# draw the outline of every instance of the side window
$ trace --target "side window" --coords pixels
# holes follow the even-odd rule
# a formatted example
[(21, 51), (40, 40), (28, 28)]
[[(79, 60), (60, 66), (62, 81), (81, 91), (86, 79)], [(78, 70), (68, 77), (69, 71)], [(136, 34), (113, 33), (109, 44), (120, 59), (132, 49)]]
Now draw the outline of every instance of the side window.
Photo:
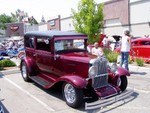
[(143, 45), (150, 45), (150, 41), (141, 41), (140, 44)]
[(48, 38), (40, 37), (38, 39), (37, 37), (37, 42), (36, 49), (39, 50), (49, 51), (50, 53), (50, 42)]
[(136, 44), (139, 42), (135, 41), (130, 44), (134, 45), (138, 45)]
[(30, 48), (34, 48), (34, 44), (35, 46), (34, 41), (34, 37), (30, 37), (32, 38), (26, 38), (25, 41), (25, 46)]

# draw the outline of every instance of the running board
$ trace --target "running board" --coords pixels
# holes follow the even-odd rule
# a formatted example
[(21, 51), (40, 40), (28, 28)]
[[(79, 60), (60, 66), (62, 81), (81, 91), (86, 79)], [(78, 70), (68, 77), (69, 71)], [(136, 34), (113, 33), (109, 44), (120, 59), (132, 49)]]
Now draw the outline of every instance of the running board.
[(43, 87), (47, 89), (51, 86), (52, 83), (48, 81), (47, 81), (44, 79), (38, 76), (30, 76), (30, 80), (31, 79)]

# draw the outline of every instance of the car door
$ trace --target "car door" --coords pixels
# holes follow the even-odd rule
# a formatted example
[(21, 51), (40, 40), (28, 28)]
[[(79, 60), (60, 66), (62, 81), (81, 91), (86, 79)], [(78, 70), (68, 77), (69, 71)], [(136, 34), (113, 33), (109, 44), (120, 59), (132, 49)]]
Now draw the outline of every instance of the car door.
[(26, 57), (30, 58), (33, 62), (35, 58), (34, 54), (35, 56), (35, 37), (31, 36), (27, 37), (25, 37), (25, 47)]
[(144, 40), (140, 42), (139, 45), (139, 51), (138, 49), (139, 53), (139, 57), (141, 57), (145, 59), (148, 58), (150, 58), (150, 51), (149, 53), (150, 45), (150, 41), (148, 40)]
[(40, 70), (40, 72), (45, 73), (51, 73), (52, 67), (52, 57), (51, 48), (48, 38), (44, 37), (37, 37), (36, 50), (36, 63), (38, 67)]
[(138, 58), (138, 41), (132, 41), (131, 45), (132, 43), (132, 52), (131, 50), (130, 54), (134, 60), (137, 56)]

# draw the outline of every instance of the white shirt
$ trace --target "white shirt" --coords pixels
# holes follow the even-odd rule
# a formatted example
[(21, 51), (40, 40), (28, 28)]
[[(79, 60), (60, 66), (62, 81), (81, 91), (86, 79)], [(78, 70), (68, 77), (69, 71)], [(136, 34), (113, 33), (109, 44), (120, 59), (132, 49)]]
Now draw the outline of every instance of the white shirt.
[(121, 52), (129, 52), (130, 50), (130, 43), (128, 41), (129, 37), (127, 36), (123, 36), (121, 42)]
[(8, 44), (8, 47), (11, 48), (13, 47), (13, 42), (11, 40)]
[(99, 56), (102, 56), (103, 54), (103, 52), (101, 48), (94, 48), (96, 47), (92, 48), (92, 54)]
[(103, 42), (104, 46), (107, 46), (108, 44), (108, 38), (104, 38), (102, 42)]

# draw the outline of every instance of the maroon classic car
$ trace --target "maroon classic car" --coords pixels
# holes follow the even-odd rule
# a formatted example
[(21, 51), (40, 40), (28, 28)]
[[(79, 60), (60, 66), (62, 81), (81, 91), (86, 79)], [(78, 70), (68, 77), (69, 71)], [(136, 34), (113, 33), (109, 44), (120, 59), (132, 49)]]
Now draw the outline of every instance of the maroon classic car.
[[(32, 32), (25, 33), (24, 40), (26, 57), (21, 61), (21, 73), (24, 80), (27, 81), (33, 80), (34, 81), (42, 86), (47, 89), (53, 87), (57, 84), (61, 85), (64, 99), (68, 105), (75, 108), (80, 106), (82, 104), (84, 97), (88, 98), (89, 97), (97, 98), (97, 102), (103, 98), (103, 101), (115, 97), (115, 100), (119, 100), (130, 95), (132, 93), (126, 89), (128, 83), (127, 80), (127, 76), (130, 76), (129, 72), (122, 68), (118, 67), (114, 64), (109, 67), (107, 59), (104, 57), (99, 57), (95, 56), (87, 52), (87, 35), (72, 32), (52, 31), (34, 31)], [(92, 103), (86, 103), (86, 109), (90, 109), (102, 106), (102, 103), (97, 103)], [(81, 41), (84, 46), (82, 47), (77, 47), (76, 42)], [(106, 105), (106, 101), (104, 105)]]

